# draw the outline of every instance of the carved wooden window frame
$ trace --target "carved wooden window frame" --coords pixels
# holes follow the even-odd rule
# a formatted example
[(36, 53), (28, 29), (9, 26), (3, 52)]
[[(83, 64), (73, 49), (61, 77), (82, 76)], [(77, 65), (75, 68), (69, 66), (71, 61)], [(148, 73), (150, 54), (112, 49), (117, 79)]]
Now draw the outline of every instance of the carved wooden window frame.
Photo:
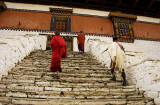
[(111, 19), (113, 23), (114, 34), (117, 38), (118, 41), (123, 42), (128, 42), (133, 43), (134, 41), (134, 33), (133, 29), (132, 24), (135, 20), (135, 19), (123, 17), (112, 16)]
[(50, 8), (50, 10), (52, 14), (51, 25), (50, 30), (52, 31), (56, 31), (57, 30), (61, 32), (71, 32), (71, 21), (70, 17), (72, 13), (72, 9), (68, 9), (56, 8)]

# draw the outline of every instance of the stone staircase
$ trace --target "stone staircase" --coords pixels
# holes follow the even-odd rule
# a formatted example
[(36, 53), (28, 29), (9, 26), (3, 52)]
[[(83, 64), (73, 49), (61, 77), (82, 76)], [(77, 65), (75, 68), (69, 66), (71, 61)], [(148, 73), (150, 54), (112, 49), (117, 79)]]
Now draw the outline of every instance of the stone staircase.
[(111, 75), (109, 71), (100, 63), (91, 57), (93, 56), (86, 53), (82, 54), (77, 52), (68, 52), (68, 59), (62, 59), (62, 68), (63, 72), (59, 74), (61, 75), (60, 79), (55, 79), (56, 73), (50, 72), (49, 68), (51, 59), (51, 51), (47, 50), (46, 51), (39, 50), (31, 52), (29, 56), (24, 59), (11, 70), (7, 76), (3, 76), (0, 82), (0, 105), (26, 104), (47, 105), (51, 104), (54, 105), (79, 105), (77, 104), (86, 105), (154, 105), (153, 100), (148, 98), (144, 98), (143, 93), (142, 93), (135, 89), (135, 86), (122, 86), (122, 81), (110, 81)]

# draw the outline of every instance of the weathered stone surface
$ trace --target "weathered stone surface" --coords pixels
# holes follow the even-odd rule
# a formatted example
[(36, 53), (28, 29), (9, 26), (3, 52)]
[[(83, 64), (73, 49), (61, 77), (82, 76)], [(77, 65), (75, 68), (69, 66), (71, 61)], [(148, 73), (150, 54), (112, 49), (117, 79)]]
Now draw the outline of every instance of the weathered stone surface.
[(146, 91), (148, 92), (145, 92), (146, 97), (157, 98), (158, 96), (158, 92), (150, 91)]
[[(160, 91), (157, 89), (160, 87), (155, 84), (160, 84), (160, 61), (160, 46), (159, 48), (160, 42), (155, 41), (151, 41), (137, 40), (135, 38), (134, 43), (124, 43), (118, 42), (121, 44), (122, 44), (125, 49), (126, 59), (126, 63), (125, 61), (126, 67), (125, 69), (126, 73), (126, 77), (128, 81), (129, 84), (133, 84), (136, 85), (137, 89), (139, 89), (142, 91), (155, 91), (159, 93), (160, 93)], [(85, 47), (85, 51), (90, 53), (99, 61), (103, 63), (106, 67), (110, 67), (110, 57), (107, 51), (105, 52), (103, 52), (104, 50), (108, 48), (111, 43), (113, 42), (112, 38), (95, 36), (94, 37), (88, 36), (87, 35)]]
[(10, 92), (6, 94), (6, 96), (11, 97), (27, 97), (27, 94), (25, 93), (16, 92), (12, 93), (14, 92)]
[(160, 95), (159, 97), (154, 99), (156, 105), (160, 105)]
[(51, 51), (45, 51), (38, 50), (31, 52), (31, 54), (10, 70), (8, 76), (3, 76), (0, 82), (0, 102), (3, 104), (38, 104), (46, 105), (44, 104), (63, 105), (79, 105), (77, 104), (86, 105), (101, 105), (110, 104), (123, 105), (125, 104), (134, 105), (134, 103), (141, 105), (148, 103), (152, 103), (152, 101), (144, 98), (142, 93), (139, 93), (134, 85), (122, 86), (122, 81), (118, 79), (117, 81), (110, 81), (111, 75), (109, 70), (103, 65), (94, 59), (87, 53), (83, 54), (75, 52), (68, 52), (68, 59), (62, 59), (62, 73), (60, 73), (60, 79), (56, 79), (56, 73), (50, 72), (49, 68), (51, 59)]

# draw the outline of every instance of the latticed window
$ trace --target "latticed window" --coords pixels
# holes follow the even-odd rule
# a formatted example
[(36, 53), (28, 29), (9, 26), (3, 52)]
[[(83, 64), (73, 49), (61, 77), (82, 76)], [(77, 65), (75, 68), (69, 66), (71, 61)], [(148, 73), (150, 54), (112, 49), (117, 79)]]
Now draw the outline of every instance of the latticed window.
[(113, 23), (114, 35), (117, 37), (118, 41), (127, 42), (134, 42), (134, 34), (132, 26), (132, 24), (136, 19), (137, 17), (133, 15), (129, 15), (120, 13), (116, 13), (112, 12), (109, 14), (109, 16), (111, 19)]
[(50, 8), (50, 10), (52, 13), (51, 25), (50, 30), (52, 31), (56, 31), (57, 30), (61, 32), (70, 32), (71, 30), (71, 22), (70, 15), (72, 14), (72, 10), (71, 9), (67, 9), (55, 8)]
[(129, 42), (134, 42), (134, 34), (132, 26), (132, 21), (133, 23), (134, 19), (119, 17), (114, 17), (110, 18), (112, 19), (114, 31), (114, 35), (117, 36), (118, 41)]

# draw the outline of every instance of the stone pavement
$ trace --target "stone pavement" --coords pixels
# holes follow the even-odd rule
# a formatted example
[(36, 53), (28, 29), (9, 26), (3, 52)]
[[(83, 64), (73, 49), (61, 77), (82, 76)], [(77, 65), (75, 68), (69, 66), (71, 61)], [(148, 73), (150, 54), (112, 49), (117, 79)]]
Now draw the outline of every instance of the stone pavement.
[(56, 73), (50, 72), (49, 68), (51, 59), (51, 51), (47, 50), (45, 51), (39, 50), (31, 52), (31, 54), (24, 59), (11, 70), (9, 72), (7, 76), (3, 76), (0, 82), (0, 104), (4, 105), (23, 104), (49, 105), (107, 105), (154, 105), (152, 99), (148, 98), (144, 98), (143, 93), (136, 90), (135, 86), (122, 86), (122, 80), (110, 81), (111, 75), (108, 69), (96, 60), (92, 58), (92, 56), (87, 53), (83, 54), (76, 52), (68, 52), (68, 59), (62, 59), (62, 68), (63, 72), (59, 74), (61, 75), (60, 79), (56, 79)]

